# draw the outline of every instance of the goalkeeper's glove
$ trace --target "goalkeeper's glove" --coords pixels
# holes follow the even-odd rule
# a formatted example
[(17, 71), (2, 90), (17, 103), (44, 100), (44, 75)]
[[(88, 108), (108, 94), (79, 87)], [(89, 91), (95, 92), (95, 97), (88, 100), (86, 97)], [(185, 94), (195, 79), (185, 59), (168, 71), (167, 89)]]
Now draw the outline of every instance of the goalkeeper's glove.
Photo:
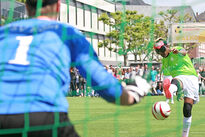
[(134, 97), (135, 101), (135, 103), (139, 103), (144, 96), (146, 96), (149, 91), (149, 90), (151, 87), (146, 80), (139, 76), (134, 76), (136, 77), (132, 77), (132, 79), (130, 79), (127, 83), (127, 85), (124, 81), (122, 84), (122, 85), (124, 89), (125, 90), (131, 95)]

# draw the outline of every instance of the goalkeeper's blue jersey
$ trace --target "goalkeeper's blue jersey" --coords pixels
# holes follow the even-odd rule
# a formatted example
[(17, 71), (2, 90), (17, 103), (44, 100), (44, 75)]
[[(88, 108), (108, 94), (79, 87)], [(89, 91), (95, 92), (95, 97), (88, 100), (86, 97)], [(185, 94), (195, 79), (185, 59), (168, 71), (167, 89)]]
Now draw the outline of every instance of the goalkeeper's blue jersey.
[(122, 90), (121, 84), (112, 75), (107, 72), (97, 58), (92, 46), (78, 30), (67, 24), (61, 23), (56, 21), (52, 21), (40, 19), (29, 19), (27, 20), (17, 21), (0, 28), (0, 114), (13, 114), (31, 112), (68, 112), (68, 104), (66, 96), (69, 89), (70, 77), (69, 71), (71, 64), (76, 66), (83, 77), (87, 78), (88, 84), (92, 86), (103, 98), (110, 102), (113, 102), (121, 96)]

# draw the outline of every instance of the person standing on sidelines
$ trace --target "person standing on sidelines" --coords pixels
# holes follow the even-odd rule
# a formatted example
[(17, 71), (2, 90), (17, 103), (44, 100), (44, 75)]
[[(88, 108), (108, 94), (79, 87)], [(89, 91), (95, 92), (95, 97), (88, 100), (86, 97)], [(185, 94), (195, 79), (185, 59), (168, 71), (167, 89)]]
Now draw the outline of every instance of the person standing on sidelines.
[(150, 79), (153, 93), (156, 95), (158, 95), (157, 90), (156, 92), (157, 82), (157, 70), (156, 72), (155, 67), (153, 64), (152, 66), (150, 74), (152, 76), (150, 78), (152, 79)]
[[(30, 19), (21, 20), (11, 23), (0, 28), (0, 71), (1, 69), (0, 79), (0, 137), (19, 137), (27, 135), (29, 137), (49, 137), (53, 136), (64, 137), (79, 137), (68, 117), (68, 108), (69, 108), (66, 96), (70, 81), (71, 81), (69, 70), (72, 64), (76, 64), (75, 66), (83, 77), (90, 81), (90, 84), (95, 91), (97, 91), (100, 96), (107, 101), (119, 105), (130, 105), (139, 103), (142, 98), (146, 95), (150, 87), (146, 80), (136, 76), (129, 84), (121, 83), (105, 70), (103, 66), (98, 59), (91, 45), (82, 34), (82, 33), (72, 26), (56, 21), (60, 10), (60, 0), (26, 0), (26, 6)], [(15, 129), (11, 134), (4, 135), (1, 130), (8, 130)], [(42, 14), (36, 17), (38, 11)]]
[(197, 103), (199, 101), (199, 97), (198, 90), (199, 90), (198, 77), (194, 67), (186, 51), (186, 50), (179, 46), (171, 48), (167, 45), (166, 41), (161, 38), (159, 38), (154, 45), (154, 48), (157, 54), (161, 55), (163, 57), (162, 62), (162, 70), (168, 71), (169, 73), (173, 78), (170, 83), (169, 79), (164, 80), (165, 83), (163, 85), (164, 90), (166, 94), (169, 93), (177, 92), (177, 100), (179, 101), (182, 97), (183, 93), (184, 95), (184, 100), (183, 113), (184, 117), (183, 124), (183, 128), (182, 137), (188, 137), (190, 128), (191, 127), (192, 115), (191, 115), (193, 104)]

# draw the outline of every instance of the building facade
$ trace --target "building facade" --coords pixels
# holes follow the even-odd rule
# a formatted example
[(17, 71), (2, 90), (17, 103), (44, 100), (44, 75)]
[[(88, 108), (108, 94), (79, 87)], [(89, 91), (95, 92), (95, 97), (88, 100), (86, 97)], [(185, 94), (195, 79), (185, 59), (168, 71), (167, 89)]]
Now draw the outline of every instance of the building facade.
[[(111, 2), (103, 0), (87, 0), (89, 1), (81, 0), (70, 0), (68, 4), (66, 0), (62, 0), (61, 2), (61, 6), (60, 17), (59, 19), (61, 22), (68, 23), (73, 26), (79, 29), (86, 37), (89, 40), (97, 54), (101, 62), (105, 65), (110, 65), (110, 64), (114, 65), (118, 65), (118, 64), (123, 62), (123, 58), (115, 53), (110, 51), (106, 48), (102, 47), (103, 48), (98, 48), (98, 43), (106, 38), (106, 33), (108, 33), (111, 29), (111, 27), (105, 24), (101, 21), (98, 21), (99, 16), (103, 13), (107, 13), (108, 15), (112, 12), (115, 12), (115, 6), (116, 5)], [(115, 45), (111, 45), (109, 46), (113, 46)]]
[[(198, 54), (198, 57), (205, 57), (205, 43), (201, 44), (198, 48), (197, 46), (196, 53), (196, 57)], [(196, 15), (198, 22), (205, 23), (205, 11), (200, 14), (196, 13)]]
[(191, 58), (196, 58), (205, 57), (205, 43), (201, 43), (203, 44), (199, 44), (199, 46), (195, 48), (191, 51)]
[(199, 14), (197, 11), (196, 16), (198, 21), (201, 22), (205, 22), (205, 11)]
[[(26, 14), (25, 4), (21, 3), (22, 2), (17, 2), (17, 1), (13, 4), (12, 5), (12, 1), (1, 0), (0, 3), (0, 13), (1, 17), (0, 15), (1, 20), (0, 18), (1, 23), (0, 24), (3, 25), (6, 20), (9, 19), (16, 20), (22, 18), (23, 18), (27, 15)], [(12, 11), (12, 15), (11, 13)]]

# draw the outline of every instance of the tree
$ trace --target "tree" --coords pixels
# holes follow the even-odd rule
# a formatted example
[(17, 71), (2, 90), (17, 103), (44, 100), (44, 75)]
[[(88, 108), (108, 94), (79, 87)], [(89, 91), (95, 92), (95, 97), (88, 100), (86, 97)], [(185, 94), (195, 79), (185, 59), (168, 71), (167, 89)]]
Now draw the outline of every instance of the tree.
[(27, 1), (25, 0), (16, 0), (23, 3), (24, 3)]
[(4, 25), (6, 21), (4, 17), (2, 15), (1, 20), (1, 26), (3, 26)]
[[(135, 58), (135, 62), (137, 62), (137, 56), (139, 56), (139, 61), (143, 61), (144, 60), (143, 55), (147, 53), (147, 48), (149, 41), (150, 24), (151, 23), (150, 21), (150, 17), (145, 17), (143, 16), (140, 21), (136, 22), (137, 27), (138, 25), (138, 30), (135, 30), (136, 35), (137, 34), (133, 42), (131, 42), (135, 45), (132, 46), (131, 52), (134, 56)], [(134, 31), (133, 29), (132, 31)]]
[[(131, 53), (135, 55), (136, 58), (138, 54), (140, 57), (144, 53), (145, 53), (147, 45), (145, 43), (149, 41), (149, 39), (150, 17), (144, 17), (144, 15), (141, 15), (137, 14), (137, 11), (128, 11), (122, 12), (118, 11), (114, 13), (110, 13), (111, 17), (110, 17), (105, 13), (101, 14), (99, 21), (101, 21), (105, 24), (109, 25), (112, 28), (110, 32), (106, 34), (107, 38), (103, 41), (98, 43), (98, 47), (105, 47), (109, 49), (110, 51), (115, 52), (124, 57), (124, 64), (126, 67), (127, 63), (127, 58), (129, 53)], [(111, 46), (111, 45), (115, 45), (116, 46)]]
[[(167, 38), (169, 34), (168, 33), (168, 29), (171, 28), (171, 24), (176, 23), (181, 23), (190, 22), (192, 21), (193, 23), (192, 18), (188, 13), (187, 13), (183, 15), (177, 15), (178, 10), (174, 10), (176, 9), (172, 10), (168, 10), (165, 12), (159, 12), (159, 14), (163, 19), (164, 21), (168, 23), (168, 28), (166, 30), (166, 37), (164, 38)], [(183, 47), (187, 50), (189, 51), (190, 50), (197, 46), (196, 44), (192, 43), (186, 43), (188, 44), (183, 44)]]

